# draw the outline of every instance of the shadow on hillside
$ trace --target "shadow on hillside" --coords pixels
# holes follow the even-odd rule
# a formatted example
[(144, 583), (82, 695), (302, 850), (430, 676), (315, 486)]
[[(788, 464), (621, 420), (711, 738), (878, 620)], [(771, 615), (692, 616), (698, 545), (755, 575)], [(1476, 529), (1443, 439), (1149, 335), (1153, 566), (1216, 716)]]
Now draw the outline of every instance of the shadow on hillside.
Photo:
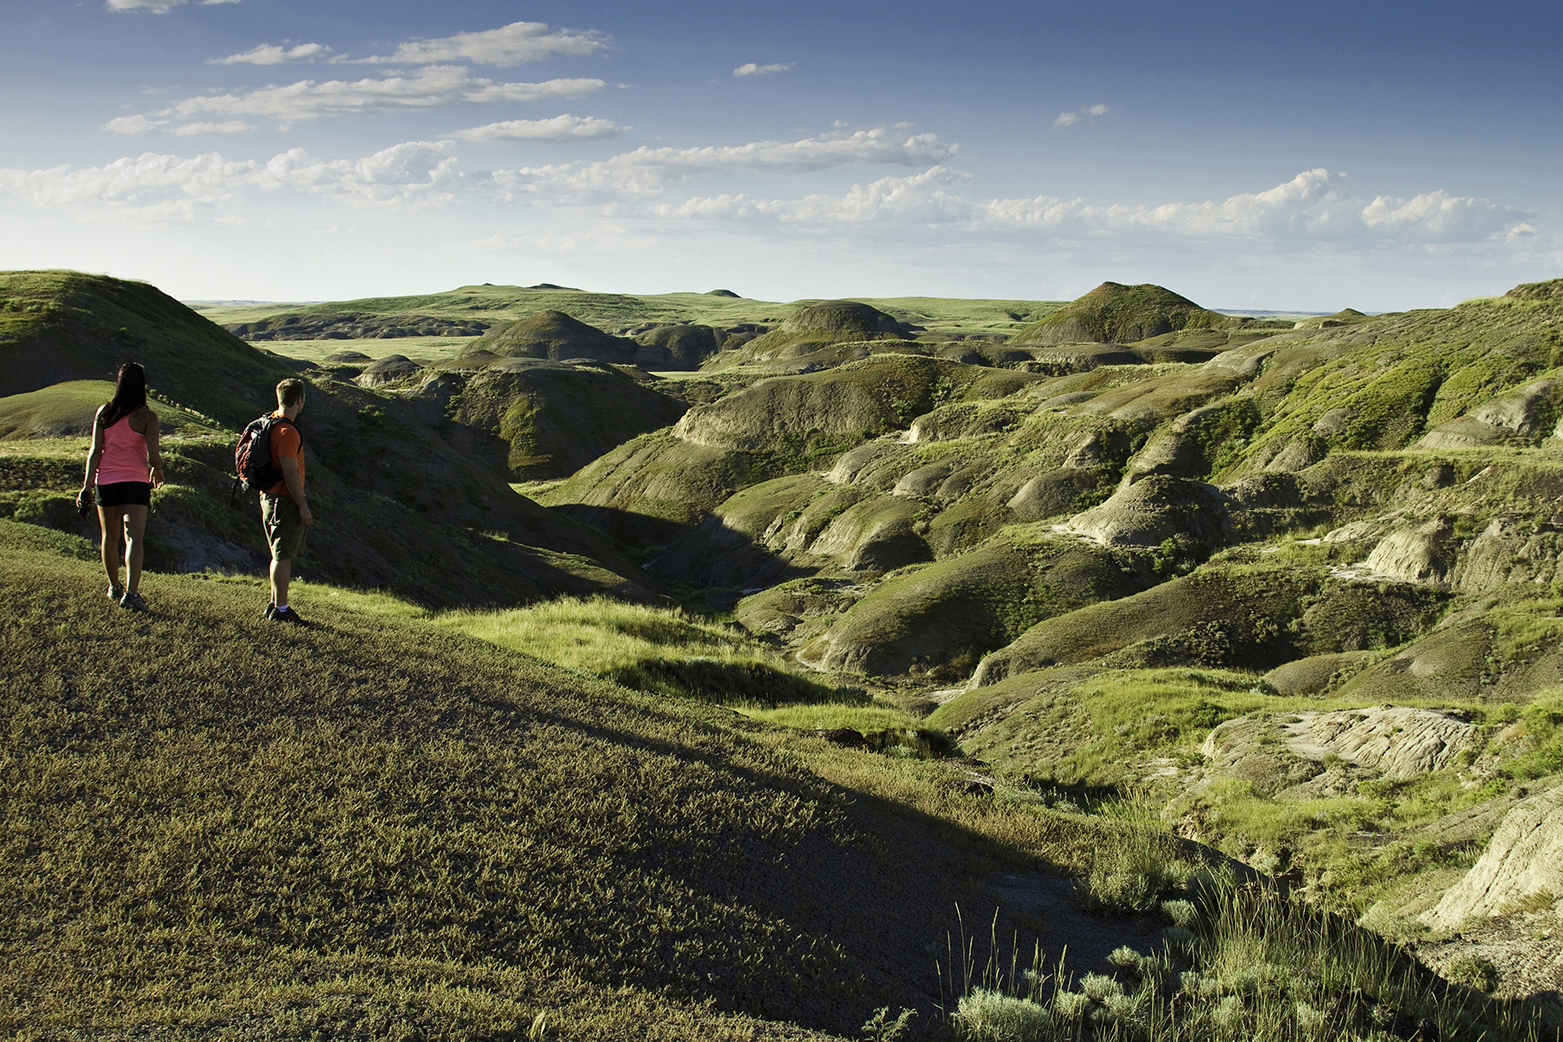
[(662, 518), (621, 509), (583, 504), (569, 504), (548, 508), (604, 532), (619, 543), (626, 552), (645, 560), (643, 567), (653, 578), (708, 589), (733, 591), (734, 602), (745, 592), (816, 574), (817, 569), (796, 566), (750, 535), (727, 525), (721, 517), (710, 513), (694, 524), (681, 524)]
[[(716, 876), (679, 863), (668, 849), (646, 851), (647, 858), (721, 904), (746, 904), (799, 939), (791, 947), (838, 954), (839, 963), (812, 994), (776, 993), (767, 983), (724, 972), (706, 977), (712, 985), (692, 998), (713, 1000), (719, 1008), (790, 1021), (852, 1037), (878, 1006), (918, 1009), (918, 1023), (929, 1028), (943, 1018), (939, 964), (947, 967), (952, 949), (958, 965), (962, 925), (978, 968), (988, 961), (990, 941), (997, 938), (1002, 962), (1016, 946), (1025, 967), (1037, 943), (1054, 959), (1064, 946), (1100, 948), (1057, 933), (1033, 914), (999, 907), (1004, 891), (985, 884), (998, 872), (1030, 880), (1051, 879), (1062, 893), (1072, 892), (1059, 864), (906, 805), (825, 781), (788, 764), (773, 772), (747, 768), (716, 748), (702, 748), (698, 733), (687, 743), (659, 740), (603, 724), (585, 715), (530, 713), (538, 722), (578, 730), (611, 745), (702, 764), (737, 789), (780, 787), (803, 804), (820, 808), (825, 827), (764, 837), (741, 836), (742, 855), (729, 871)], [(1118, 944), (1123, 929), (1100, 920)], [(1080, 825), (1060, 819), (1055, 829), (1079, 831)]]

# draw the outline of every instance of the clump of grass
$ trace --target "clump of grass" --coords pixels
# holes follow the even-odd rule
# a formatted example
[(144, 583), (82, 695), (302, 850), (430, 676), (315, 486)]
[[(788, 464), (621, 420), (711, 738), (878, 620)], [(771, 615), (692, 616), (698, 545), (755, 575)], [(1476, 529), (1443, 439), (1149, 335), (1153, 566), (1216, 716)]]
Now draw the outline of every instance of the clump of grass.
[[(1074, 980), (1065, 970), (1063, 954), (1050, 964), (1038, 947), (1030, 969), (1003, 968), (993, 955), (981, 974), (972, 972), (969, 957), (965, 984), (948, 1019), (960, 1040), (1139, 1040), (1143, 1042), (1303, 1042), (1326, 1039), (1372, 1039), (1435, 1037), (1456, 1042), (1539, 1042), (1560, 1037), (1523, 1004), (1492, 1001), (1463, 987), (1453, 988), (1374, 934), (1268, 889), (1238, 882), (1230, 872), (1204, 874), (1187, 903), (1198, 906), (1198, 929), (1186, 931), (1188, 942), (1145, 954), (1125, 945), (1111, 954), (1111, 973), (1087, 973)], [(1477, 965), (1468, 988), (1492, 984)]]
[(1053, 1020), (1048, 1009), (1028, 999), (1006, 994), (1000, 991), (977, 988), (960, 998), (954, 1019), (960, 1038), (975, 1042), (1028, 1042), (1052, 1037)]
[(1477, 990), (1484, 993), (1490, 993), (1496, 990), (1500, 982), (1497, 969), (1491, 961), (1479, 955), (1467, 954), (1458, 957), (1449, 964), (1445, 971), (1445, 975), (1450, 982)]
[(1177, 839), (1159, 828), (1140, 821), (1130, 821), (1123, 830), (1120, 840), (1108, 849), (1099, 851), (1084, 879), (1077, 884), (1076, 895), (1084, 908), (1104, 914), (1134, 914), (1154, 909), (1164, 896), (1180, 892), (1201, 865), (1188, 857)]

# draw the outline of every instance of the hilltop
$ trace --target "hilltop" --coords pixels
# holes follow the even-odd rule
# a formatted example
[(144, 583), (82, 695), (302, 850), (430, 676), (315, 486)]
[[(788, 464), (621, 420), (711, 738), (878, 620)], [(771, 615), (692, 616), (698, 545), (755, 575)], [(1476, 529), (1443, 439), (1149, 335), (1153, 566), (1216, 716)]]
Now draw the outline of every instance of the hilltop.
[(1018, 343), (1057, 344), (1085, 342), (1130, 344), (1168, 333), (1192, 329), (1212, 329), (1230, 325), (1232, 320), (1218, 313), (1200, 307), (1186, 298), (1162, 287), (1146, 284), (1127, 286), (1112, 282), (1105, 282), (1084, 296), (1019, 331), (1013, 339)]

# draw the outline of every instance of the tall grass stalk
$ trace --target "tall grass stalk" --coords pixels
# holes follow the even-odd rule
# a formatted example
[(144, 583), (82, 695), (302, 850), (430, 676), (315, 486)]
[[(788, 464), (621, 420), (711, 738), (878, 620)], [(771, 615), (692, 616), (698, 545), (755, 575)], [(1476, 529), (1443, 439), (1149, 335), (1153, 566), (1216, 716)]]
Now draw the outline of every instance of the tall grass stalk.
[[(948, 977), (955, 1008), (945, 1008), (948, 1025), (962, 1042), (1067, 1042), (1138, 1040), (1144, 1042), (1318, 1042), (1335, 1039), (1380, 1042), (1403, 1038), (1435, 1038), (1447, 1042), (1557, 1042), (1563, 1035), (1526, 1004), (1494, 1001), (1472, 989), (1451, 985), (1369, 931), (1263, 886), (1238, 881), (1231, 872), (1205, 872), (1192, 881), (1189, 902), (1177, 904), (1180, 914), (1195, 907), (1194, 929), (1169, 926), (1160, 945), (1143, 954), (1126, 945), (1113, 953), (1111, 973), (1086, 973), (1075, 980), (1065, 973), (1063, 952), (1050, 968), (1039, 945), (1033, 949), (1030, 968), (1019, 966), (1018, 945), (1011, 943), (1007, 965), (998, 945), (996, 911), (982, 965), (958, 911), (959, 947), (949, 938)], [(941, 1001), (947, 983), (941, 975)]]

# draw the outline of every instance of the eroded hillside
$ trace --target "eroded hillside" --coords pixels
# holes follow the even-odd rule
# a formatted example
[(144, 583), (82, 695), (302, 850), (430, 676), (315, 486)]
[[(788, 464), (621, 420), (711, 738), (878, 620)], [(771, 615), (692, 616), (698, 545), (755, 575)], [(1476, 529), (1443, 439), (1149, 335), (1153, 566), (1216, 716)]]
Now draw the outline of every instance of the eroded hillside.
[[(676, 425), (622, 445), (548, 492), (542, 500), (643, 549), (651, 574), (733, 604), (737, 620), (807, 664), (942, 704), (932, 719), (1014, 781), (1043, 791), (1151, 794), (1178, 828), (1406, 934), (1449, 923), (1426, 910), (1477, 856), (1511, 804), (1563, 780), (1546, 709), (1560, 678), (1556, 529), (1563, 520), (1563, 313), (1548, 283), (1450, 309), (1371, 317), (1351, 313), (1279, 327), (1216, 315), (1157, 288), (1107, 285), (1003, 343), (937, 342), (848, 306), (814, 305), (724, 363), (773, 375), (688, 412)], [(1383, 705), (1413, 707), (1466, 728), (1459, 744), (1433, 728), (1440, 755), (1417, 759), (1392, 736), (1387, 760), (1318, 743), (1284, 746), (1286, 721)], [(1249, 719), (1262, 755), (1225, 760), (1201, 745), (1218, 724)], [(1555, 876), (1530, 864), (1525, 902), (1550, 901)], [(1524, 988), (1563, 978), (1563, 959), (1548, 969), (1514, 969)], [(1421, 765), (1409, 772), (1385, 767), (1399, 755)]]
[[(454, 294), (302, 309), (295, 328), (369, 334), (309, 362), (252, 348), (170, 305), (152, 332), (118, 337), (90, 306), (98, 354), (78, 357), (22, 319), (57, 308), (28, 278), (0, 349), (34, 351), (43, 375), (0, 401), (0, 419), (19, 449), (1, 459), (10, 516), (67, 529), (77, 525), (66, 501), (97, 389), (60, 381), (102, 378), (113, 354), (139, 350), (178, 425), (157, 568), (243, 570), (245, 524), (214, 510), (229, 427), (245, 420), (244, 389), (304, 370), (312, 384), (310, 429), (325, 506), (350, 523), (322, 541), (331, 579), (363, 587), (410, 576), (426, 603), (514, 603), (568, 592), (675, 598), (730, 620), (800, 668), (879, 693), (980, 763), (984, 785), (1072, 813), (1133, 799), (1186, 839), (1208, 844), (1394, 939), (1415, 940), (1433, 966), (1487, 959), (1483, 991), (1539, 996), (1563, 990), (1563, 885), (1549, 813), (1563, 784), (1563, 575), (1563, 279), (1442, 310), (1371, 316), (1350, 310), (1293, 323), (1229, 317), (1156, 286), (1105, 285), (1064, 307), (1021, 302), (825, 301), (780, 306), (721, 294), (628, 298), (549, 288), (469, 287)], [(366, 350), (424, 315), (449, 323), (464, 308), (463, 341), (439, 358)], [(195, 345), (221, 362), (222, 373), (181, 369)], [(1474, 956), (1457, 933), (1485, 938)]]

